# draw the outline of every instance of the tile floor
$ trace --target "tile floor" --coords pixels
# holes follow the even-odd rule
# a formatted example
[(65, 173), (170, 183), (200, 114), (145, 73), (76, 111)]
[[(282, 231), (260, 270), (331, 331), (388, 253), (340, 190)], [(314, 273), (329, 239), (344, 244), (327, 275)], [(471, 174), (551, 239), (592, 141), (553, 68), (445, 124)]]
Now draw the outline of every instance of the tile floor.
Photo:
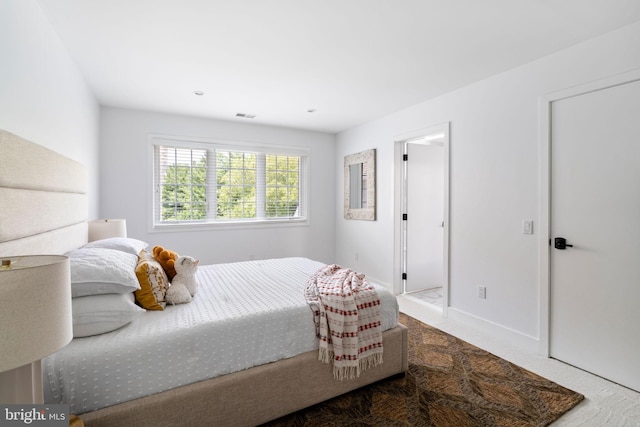
[(634, 391), (556, 360), (518, 348), (512, 343), (497, 339), (470, 325), (443, 317), (441, 307), (427, 303), (409, 293), (397, 297), (401, 311), (425, 323), (429, 324), (520, 366), (566, 387), (583, 394), (585, 398), (582, 402), (555, 422), (551, 426), (592, 427), (623, 427), (640, 426), (640, 393)]
[(442, 286), (437, 288), (429, 289), (421, 291), (413, 292), (405, 294), (405, 297), (416, 299), (428, 303), (436, 305), (442, 308), (443, 302)]

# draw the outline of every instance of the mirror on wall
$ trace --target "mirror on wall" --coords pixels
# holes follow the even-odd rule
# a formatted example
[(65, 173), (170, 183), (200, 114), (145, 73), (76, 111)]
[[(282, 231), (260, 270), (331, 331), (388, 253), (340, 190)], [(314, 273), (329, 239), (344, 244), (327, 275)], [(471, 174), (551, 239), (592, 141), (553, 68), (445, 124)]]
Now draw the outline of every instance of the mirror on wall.
[(347, 219), (370, 220), (375, 220), (375, 149), (371, 149), (366, 151), (346, 156), (344, 162), (344, 217)]
[[(367, 204), (366, 195), (366, 169), (363, 168), (363, 163), (356, 163), (349, 165), (349, 199), (350, 197), (349, 208), (354, 209), (359, 209), (366, 208)], [(364, 189), (365, 194), (362, 193)]]

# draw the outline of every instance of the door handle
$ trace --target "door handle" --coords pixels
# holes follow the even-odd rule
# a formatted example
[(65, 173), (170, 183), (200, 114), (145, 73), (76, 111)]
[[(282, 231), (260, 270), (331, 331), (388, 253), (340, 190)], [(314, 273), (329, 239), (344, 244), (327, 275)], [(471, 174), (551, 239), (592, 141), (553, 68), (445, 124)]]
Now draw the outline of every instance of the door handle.
[(573, 245), (572, 244), (568, 244), (566, 243), (566, 239), (562, 237), (556, 237), (554, 240), (554, 246), (555, 248), (560, 250), (564, 250), (568, 247), (573, 247)]

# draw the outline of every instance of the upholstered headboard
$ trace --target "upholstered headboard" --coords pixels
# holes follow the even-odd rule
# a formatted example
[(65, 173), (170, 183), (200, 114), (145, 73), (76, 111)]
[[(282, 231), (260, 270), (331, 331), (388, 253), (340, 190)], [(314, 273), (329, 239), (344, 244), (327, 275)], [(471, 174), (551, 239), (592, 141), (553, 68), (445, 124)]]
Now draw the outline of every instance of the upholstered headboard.
[(46, 254), (60, 254), (83, 245), (87, 242), (87, 168), (79, 163), (11, 133), (0, 130), (0, 257), (19, 255)]

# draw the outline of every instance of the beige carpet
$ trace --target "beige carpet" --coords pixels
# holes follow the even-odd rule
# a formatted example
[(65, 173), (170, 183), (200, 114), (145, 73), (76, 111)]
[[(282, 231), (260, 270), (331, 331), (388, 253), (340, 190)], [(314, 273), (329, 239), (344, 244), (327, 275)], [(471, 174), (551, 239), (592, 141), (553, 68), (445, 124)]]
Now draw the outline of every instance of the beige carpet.
[(267, 426), (432, 426), (440, 427), (491, 426), (507, 427), (546, 426), (580, 402), (584, 397), (448, 334), (401, 313), (400, 321), (409, 328), (409, 370), (405, 378), (386, 380), (287, 416), (267, 424)]

